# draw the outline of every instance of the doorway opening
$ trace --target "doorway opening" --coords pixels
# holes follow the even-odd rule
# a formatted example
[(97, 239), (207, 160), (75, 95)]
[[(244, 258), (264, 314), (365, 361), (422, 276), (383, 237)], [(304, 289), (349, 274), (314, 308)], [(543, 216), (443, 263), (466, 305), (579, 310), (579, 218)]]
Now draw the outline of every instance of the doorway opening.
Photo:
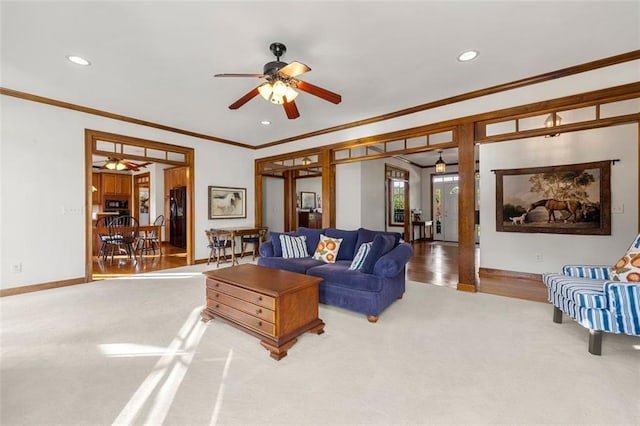
[[(86, 210), (86, 231), (85, 278), (87, 282), (94, 280), (190, 265), (194, 263), (193, 173), (194, 149), (87, 129), (85, 133)], [(105, 224), (104, 218), (109, 216), (104, 207), (105, 200), (117, 199), (128, 206), (127, 211), (119, 212), (137, 226), (136, 234), (135, 253), (117, 251), (113, 257), (100, 256), (104, 236), (112, 227)], [(170, 217), (168, 191), (165, 185), (167, 170), (178, 171), (181, 184), (185, 189), (182, 208), (183, 219), (182, 224), (183, 233), (181, 247), (169, 245), (166, 218)], [(96, 167), (94, 160), (97, 156), (124, 164), (134, 164), (127, 170)]]

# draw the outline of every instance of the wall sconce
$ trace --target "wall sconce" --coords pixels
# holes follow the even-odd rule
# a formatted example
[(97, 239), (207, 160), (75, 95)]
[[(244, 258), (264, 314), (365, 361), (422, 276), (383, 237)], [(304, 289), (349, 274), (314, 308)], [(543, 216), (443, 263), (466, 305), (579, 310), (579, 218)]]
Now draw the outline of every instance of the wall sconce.
[(444, 151), (440, 150), (438, 152), (440, 155), (438, 160), (436, 161), (435, 166), (435, 170), (436, 174), (441, 174), (445, 172), (446, 170), (446, 163), (443, 161), (441, 153)]
[(304, 157), (302, 160), (302, 164), (306, 166), (307, 165), (311, 164), (312, 162), (312, 160), (308, 157)]
[[(556, 126), (560, 126), (562, 119), (559, 115), (554, 112), (552, 112), (545, 120), (545, 127), (550, 128), (552, 128)], [(554, 134), (551, 134), (545, 135), (546, 138), (551, 137), (555, 137), (561, 135), (558, 133)]]

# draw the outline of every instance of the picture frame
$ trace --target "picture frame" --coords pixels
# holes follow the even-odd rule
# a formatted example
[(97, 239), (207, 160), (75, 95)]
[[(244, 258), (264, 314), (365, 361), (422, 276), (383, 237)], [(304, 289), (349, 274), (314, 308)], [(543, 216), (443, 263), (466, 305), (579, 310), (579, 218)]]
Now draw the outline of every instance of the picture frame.
[(208, 186), (208, 213), (209, 219), (225, 219), (246, 218), (246, 188), (215, 186)]
[(316, 208), (316, 196), (315, 192), (301, 192), (301, 209), (305, 209), (312, 210)]
[(496, 231), (504, 232), (547, 233), (589, 235), (611, 235), (611, 189), (610, 176), (611, 160), (597, 162), (517, 169), (495, 170), (496, 178)]

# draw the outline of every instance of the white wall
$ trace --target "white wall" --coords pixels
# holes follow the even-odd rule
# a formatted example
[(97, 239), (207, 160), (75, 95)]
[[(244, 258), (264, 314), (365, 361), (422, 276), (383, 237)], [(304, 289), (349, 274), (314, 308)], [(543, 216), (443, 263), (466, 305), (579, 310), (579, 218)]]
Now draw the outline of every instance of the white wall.
[(266, 176), (264, 176), (262, 181), (263, 193), (262, 201), (263, 225), (268, 227), (269, 231), (284, 232), (284, 179)]
[(361, 173), (362, 163), (358, 162), (342, 164), (336, 166), (336, 219), (335, 223), (337, 228), (346, 229), (358, 229), (361, 225), (362, 208), (361, 201)]
[[(4, 289), (13, 287), (80, 278), (85, 276), (85, 177), (84, 132), (87, 128), (195, 148), (195, 154), (195, 259), (207, 258), (207, 243), (204, 230), (214, 226), (249, 226), (254, 224), (254, 154), (248, 150), (100, 117), (7, 96), (0, 96), (2, 120), (1, 141), (2, 148), (1, 169), (1, 241), (0, 288)], [(209, 221), (207, 213), (207, 185), (247, 187), (247, 219)], [(12, 272), (12, 266), (21, 265), (22, 272)]]
[[(480, 267), (486, 268), (534, 273), (557, 271), (565, 264), (603, 264), (612, 265), (626, 250), (638, 231), (638, 126), (634, 124), (565, 134), (552, 138), (541, 137), (480, 146), (480, 204), (481, 208)], [(495, 197), (496, 178), (491, 169), (504, 169), (536, 167), (600, 161), (610, 159), (622, 159), (611, 167), (612, 206), (624, 206), (624, 214), (612, 214), (612, 234), (608, 236), (496, 232), (495, 216), (496, 212)], [(542, 254), (543, 262), (536, 262), (536, 254)]]

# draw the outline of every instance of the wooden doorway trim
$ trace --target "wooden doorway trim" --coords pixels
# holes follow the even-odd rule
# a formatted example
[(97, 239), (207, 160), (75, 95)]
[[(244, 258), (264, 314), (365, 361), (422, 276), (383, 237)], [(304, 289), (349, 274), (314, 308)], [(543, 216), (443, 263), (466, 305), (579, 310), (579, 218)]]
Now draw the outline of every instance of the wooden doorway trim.
[(188, 201), (187, 224), (187, 250), (186, 255), (187, 265), (194, 265), (195, 248), (194, 250), (195, 232), (194, 207), (194, 149), (165, 143), (105, 132), (85, 128), (85, 278), (85, 282), (92, 282), (93, 271), (92, 192), (92, 157), (95, 151), (96, 141), (107, 141), (142, 148), (144, 152), (156, 150), (182, 154), (184, 159), (178, 161), (168, 158), (147, 157), (139, 154), (123, 154), (117, 155), (125, 159), (130, 159), (155, 162), (165, 164), (182, 165), (187, 167), (187, 195)]

